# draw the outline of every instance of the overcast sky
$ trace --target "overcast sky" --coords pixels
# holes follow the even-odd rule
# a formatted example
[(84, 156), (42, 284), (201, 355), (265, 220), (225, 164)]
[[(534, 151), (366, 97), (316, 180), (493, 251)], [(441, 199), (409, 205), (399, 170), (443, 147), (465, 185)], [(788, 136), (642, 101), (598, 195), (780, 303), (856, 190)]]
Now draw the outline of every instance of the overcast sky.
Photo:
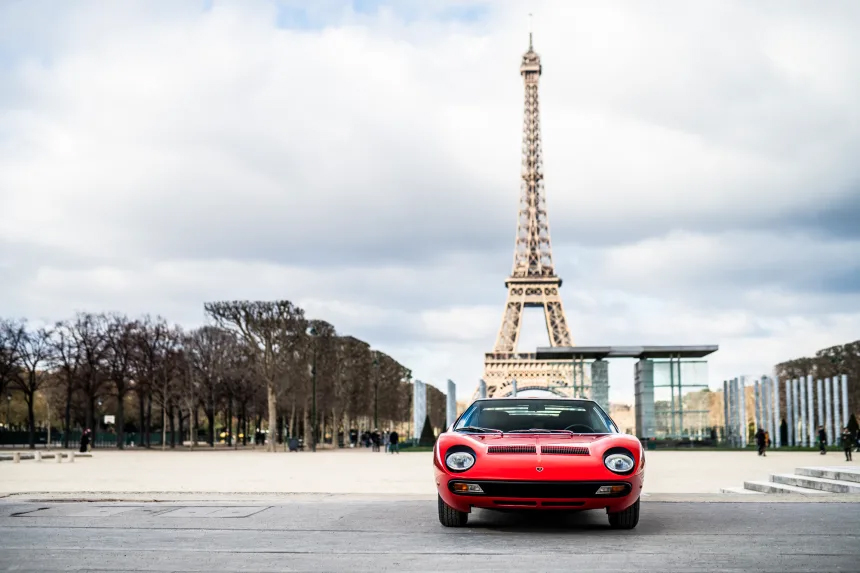
[[(731, 376), (765, 374), (777, 362), (860, 337), (860, 2), (578, 2), (187, 1), (74, 1), (0, 0), (0, 315), (55, 321), (80, 310), (159, 314), (188, 327), (204, 323), (203, 302), (221, 299), (290, 299), (345, 333), (361, 337), (413, 369), (415, 377), (442, 387), (448, 377), (456, 381), (461, 400), (471, 395), (499, 328), (512, 260), (519, 182), (522, 104), (519, 58), (527, 47), (527, 13), (533, 11), (535, 46), (545, 65), (540, 87), (546, 185), (555, 261), (572, 336), (578, 345), (720, 344), (709, 366), (712, 386)], [(632, 361), (611, 366), (611, 400), (632, 401)], [(528, 314), (520, 350), (547, 344), (539, 312)]]

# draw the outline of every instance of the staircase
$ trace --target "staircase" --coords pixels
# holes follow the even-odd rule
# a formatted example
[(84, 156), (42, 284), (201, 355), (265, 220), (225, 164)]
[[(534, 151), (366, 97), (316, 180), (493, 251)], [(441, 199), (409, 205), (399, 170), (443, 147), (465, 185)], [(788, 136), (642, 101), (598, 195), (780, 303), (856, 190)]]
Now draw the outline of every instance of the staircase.
[(860, 494), (860, 468), (849, 466), (841, 467), (797, 467), (794, 474), (771, 474), (768, 481), (745, 481), (743, 488), (722, 488), (720, 493), (767, 494), (796, 494), (812, 496), (831, 494)]

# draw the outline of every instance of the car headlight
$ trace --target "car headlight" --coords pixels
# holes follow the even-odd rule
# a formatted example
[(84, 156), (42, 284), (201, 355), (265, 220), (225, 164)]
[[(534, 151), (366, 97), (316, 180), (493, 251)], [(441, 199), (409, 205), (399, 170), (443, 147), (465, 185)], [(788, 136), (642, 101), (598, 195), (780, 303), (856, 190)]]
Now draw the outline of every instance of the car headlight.
[(448, 468), (454, 471), (463, 471), (467, 470), (473, 466), (475, 462), (475, 457), (470, 452), (459, 451), (448, 454), (446, 458), (446, 464)]
[(614, 453), (607, 456), (604, 461), (606, 467), (611, 471), (622, 474), (630, 472), (633, 468), (635, 464), (634, 460), (630, 455), (622, 453)]

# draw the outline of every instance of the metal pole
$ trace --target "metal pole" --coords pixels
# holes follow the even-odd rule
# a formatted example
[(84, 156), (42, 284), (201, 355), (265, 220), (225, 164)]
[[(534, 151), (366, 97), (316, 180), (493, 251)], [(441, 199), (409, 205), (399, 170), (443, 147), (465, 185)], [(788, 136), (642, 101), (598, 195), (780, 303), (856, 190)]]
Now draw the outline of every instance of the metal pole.
[(823, 426), (827, 432), (827, 427), (824, 414), (824, 409), (826, 401), (824, 391), (822, 387), (823, 381), (819, 378), (816, 385), (817, 387), (817, 412), (818, 416), (817, 421), (819, 422), (815, 425), (816, 429), (820, 426)]
[(824, 427), (827, 434), (829, 444), (830, 443), (834, 443), (835, 432), (833, 427), (832, 408), (832, 400), (830, 378), (826, 378), (824, 381), (825, 415)]
[(775, 437), (775, 441), (776, 447), (781, 447), (783, 446), (781, 438), (781, 426), (780, 403), (779, 382), (779, 378), (776, 376), (773, 380), (774, 400), (774, 415)]
[(754, 399), (755, 403), (754, 418), (755, 428), (757, 432), (761, 426), (761, 420), (760, 416), (761, 408), (761, 384), (759, 380), (756, 380), (754, 384)]
[(729, 419), (728, 396), (728, 382), (724, 380), (723, 383), (724, 420), (724, 424), (723, 441), (727, 443), (728, 437)]
[(807, 429), (808, 423), (807, 413), (812, 411), (808, 410), (806, 405), (807, 399), (807, 395), (804, 381), (801, 377), (799, 381), (800, 409), (800, 446), (809, 446), (807, 440), (809, 433)]
[(786, 390), (786, 403), (787, 441), (786, 446), (790, 446), (794, 445), (793, 422), (793, 414), (792, 387), (792, 380), (785, 380)]
[(676, 359), (677, 368), (678, 388), (679, 416), (679, 424), (682, 438), (684, 436), (683, 401), (682, 387), (681, 360), (679, 355)]
[(833, 376), (833, 420), (834, 430), (833, 443), (838, 445), (837, 435), (841, 435), (842, 424), (847, 425), (847, 420), (845, 421), (841, 420), (840, 395), (841, 395), (839, 381), (840, 380), (838, 376)]
[[(811, 375), (807, 375), (807, 380), (808, 408), (808, 420), (812, 421), (813, 417), (813, 405), (812, 401), (813, 383)], [(813, 447), (815, 442), (814, 435), (814, 428), (812, 423), (807, 425), (808, 433), (808, 443), (810, 447)]]
[(844, 424), (847, 425), (849, 420), (849, 405), (848, 401), (847, 376), (848, 375), (844, 374), (841, 376), (842, 396), (842, 409)]
[(745, 388), (746, 376), (741, 376), (739, 382), (740, 386), (739, 397), (740, 401), (741, 423), (741, 445), (744, 449), (748, 443), (748, 430), (745, 395)]
[(800, 402), (800, 385), (798, 379), (792, 379), (793, 405), (793, 416), (792, 441), (794, 446), (802, 446), (802, 435), (802, 415), (803, 409)]

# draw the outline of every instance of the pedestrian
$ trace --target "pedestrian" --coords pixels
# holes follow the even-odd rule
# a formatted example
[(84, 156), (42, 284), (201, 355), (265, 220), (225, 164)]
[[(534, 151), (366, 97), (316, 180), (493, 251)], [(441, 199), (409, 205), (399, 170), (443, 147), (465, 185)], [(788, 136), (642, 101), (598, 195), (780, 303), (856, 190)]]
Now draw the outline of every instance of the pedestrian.
[(391, 432), (390, 437), (390, 444), (391, 452), (399, 454), (399, 446), (398, 448), (399, 436), (396, 430)]
[(383, 434), (383, 442), (385, 454), (389, 452), (390, 442), (390, 434), (388, 431), (384, 431)]
[(819, 426), (818, 436), (820, 448), (820, 455), (826, 455), (827, 435), (826, 431), (823, 426)]
[(380, 451), (380, 436), (378, 430), (374, 430), (371, 436), (372, 448), (372, 452), (376, 452)]
[(841, 439), (844, 452), (846, 457), (846, 461), (852, 461), (852, 437), (850, 432), (847, 426), (843, 428), (841, 435)]
[(82, 433), (80, 441), (80, 452), (85, 454), (88, 450), (88, 448), (90, 441), (90, 429), (85, 429)]
[(765, 456), (766, 440), (766, 436), (764, 430), (760, 427), (755, 434), (755, 438), (758, 450), (758, 456)]

